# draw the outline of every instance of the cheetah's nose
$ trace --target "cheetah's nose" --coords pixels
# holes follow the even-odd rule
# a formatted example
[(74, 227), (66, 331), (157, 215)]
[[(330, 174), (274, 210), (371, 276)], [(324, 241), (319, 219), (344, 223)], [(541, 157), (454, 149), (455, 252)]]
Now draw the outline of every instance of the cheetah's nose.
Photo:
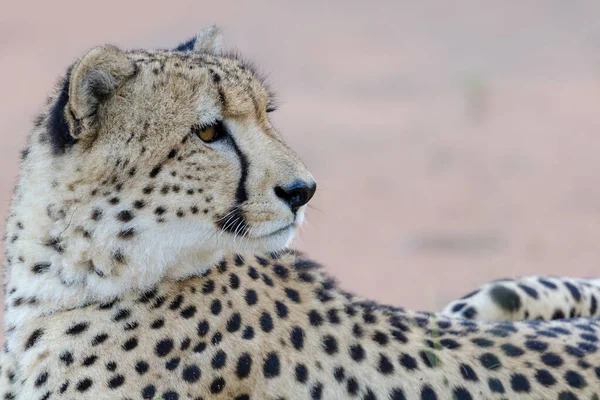
[(309, 183), (303, 181), (297, 180), (286, 186), (277, 186), (274, 188), (275, 194), (287, 204), (288, 204), (294, 214), (299, 208), (308, 203), (313, 196), (316, 190), (316, 184), (314, 181)]

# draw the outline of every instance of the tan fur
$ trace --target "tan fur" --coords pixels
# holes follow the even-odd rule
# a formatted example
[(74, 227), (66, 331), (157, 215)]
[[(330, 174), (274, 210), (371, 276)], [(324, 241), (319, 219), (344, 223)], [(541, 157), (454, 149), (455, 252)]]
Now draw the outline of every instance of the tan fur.
[[(305, 204), (282, 199), (281, 188), (301, 184), (314, 190), (314, 178), (271, 126), (267, 112), (271, 101), (268, 91), (256, 74), (239, 59), (218, 53), (220, 36), (213, 26), (178, 51), (123, 51), (109, 45), (94, 48), (75, 63), (35, 124), (7, 221), (5, 347), (0, 363), (0, 399), (24, 400), (37, 399), (277, 399), (599, 399), (600, 360), (594, 339), (600, 332), (597, 319), (535, 324), (481, 323), (410, 311), (369, 302), (344, 292), (314, 263), (298, 253), (285, 250), (303, 220)], [(219, 121), (227, 132), (222, 140), (205, 144), (195, 133)], [(548, 386), (539, 381), (540, 370), (556, 380)]]

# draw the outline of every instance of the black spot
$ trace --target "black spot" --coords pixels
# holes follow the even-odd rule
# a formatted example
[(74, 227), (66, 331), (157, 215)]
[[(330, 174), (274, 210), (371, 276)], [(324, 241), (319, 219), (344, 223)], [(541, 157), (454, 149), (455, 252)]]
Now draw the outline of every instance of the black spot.
[(213, 315), (219, 315), (222, 309), (222, 305), (220, 301), (221, 300), (216, 299), (212, 301), (210, 308)]
[(273, 267), (273, 270), (277, 276), (284, 280), (288, 278), (289, 274), (289, 272), (288, 268), (284, 266), (279, 264), (275, 264)]
[[(579, 397), (578, 397), (571, 392), (565, 391), (562, 392), (558, 394), (558, 400), (579, 400)], [(593, 396), (592, 394), (591, 400), (598, 400), (598, 397), (595, 393)]]
[(246, 292), (245, 297), (246, 303), (250, 306), (257, 304), (258, 298), (256, 291), (252, 289), (248, 289)]
[(456, 349), (461, 347), (461, 345), (456, 341), (452, 339), (444, 339), (440, 340), (440, 345), (445, 348), (452, 350)]
[(557, 310), (556, 309), (551, 317), (551, 320), (562, 319), (566, 318), (565, 317), (565, 315), (562, 310), (558, 309)]
[(243, 256), (239, 254), (235, 254), (234, 259), (234, 265), (239, 267), (240, 266), (244, 265), (245, 261)]
[(399, 361), (402, 366), (408, 370), (411, 370), (418, 369), (417, 360), (413, 357), (407, 354), (403, 354), (399, 357)]
[(161, 171), (162, 167), (161, 165), (157, 165), (151, 170), (150, 175), (149, 173), (150, 178), (155, 178)]
[(575, 300), (578, 302), (581, 300), (581, 294), (577, 287), (576, 287), (572, 284), (569, 282), (564, 282), (565, 287), (567, 287), (567, 288)]
[(149, 364), (144, 361), (138, 361), (135, 366), (136, 372), (141, 375), (145, 374), (148, 370), (149, 368)]
[(262, 330), (267, 333), (272, 331), (273, 329), (273, 321), (271, 315), (267, 312), (263, 312), (260, 318), (260, 325)]
[(565, 349), (566, 353), (572, 356), (580, 358), (585, 356), (585, 353), (580, 349), (569, 345), (565, 345)]
[(591, 295), (590, 315), (591, 316), (595, 316), (596, 312), (598, 308), (598, 303), (596, 297), (593, 295)]
[(526, 352), (520, 348), (509, 343), (506, 343), (501, 346), (501, 348), (507, 356), (514, 357), (518, 357), (524, 354)]
[(111, 389), (115, 389), (121, 386), (122, 386), (125, 381), (125, 377), (122, 375), (115, 375), (115, 376), (111, 378), (108, 382), (108, 387)]
[(498, 357), (491, 353), (485, 353), (480, 356), (480, 361), (485, 368), (489, 370), (494, 370), (499, 369), (502, 365)]
[(338, 314), (338, 310), (333, 308), (327, 311), (327, 317), (330, 323), (335, 324), (337, 324), (342, 323)]
[(548, 344), (544, 342), (537, 340), (530, 339), (532, 340), (528, 340), (525, 342), (525, 346), (530, 350), (541, 352), (543, 352), (547, 350), (548, 346)]
[(437, 400), (438, 398), (434, 390), (428, 385), (424, 385), (421, 390), (421, 400)]
[(583, 376), (582, 376), (578, 373), (574, 371), (567, 371), (564, 376), (565, 380), (571, 387), (581, 389), (588, 385), (587, 384)]
[(232, 273), (230, 276), (230, 288), (235, 290), (239, 288), (240, 286), (240, 280), (238, 276), (238, 275)]
[(459, 368), (462, 376), (465, 380), (477, 382), (479, 380), (478, 377), (472, 367), (466, 364), (461, 364)]
[(155, 352), (157, 356), (162, 357), (166, 356), (168, 354), (173, 350), (174, 344), (172, 339), (167, 338), (162, 340), (158, 342), (157, 343), (155, 347)]
[(227, 357), (226, 353), (222, 350), (220, 350), (216, 352), (211, 361), (211, 366), (212, 364), (213, 369), (220, 369), (224, 367), (226, 363)]
[[(61, 386), (59, 390), (60, 395), (61, 394), (65, 393), (68, 388), (70, 384), (70, 383), (67, 379)], [(11, 399), (9, 396), (8, 399)], [(13, 400), (15, 399), (13, 398), (12, 398)]]
[(327, 354), (332, 355), (337, 353), (338, 351), (338, 346), (337, 341), (334, 337), (330, 335), (327, 335), (323, 337), (322, 344), (323, 349)]
[(236, 376), (240, 379), (244, 379), (248, 377), (251, 371), (252, 365), (252, 358), (248, 353), (244, 353), (239, 357), (236, 367)]
[(138, 342), (137, 338), (134, 337), (129, 339), (124, 343), (123, 342), (122, 348), (126, 351), (130, 351), (137, 347), (138, 343)]
[(501, 381), (495, 378), (488, 378), (488, 385), (490, 389), (493, 393), (505, 393), (505, 390)]
[(117, 219), (118, 219), (122, 222), (130, 222), (134, 217), (133, 213), (131, 211), (127, 210), (123, 210), (117, 214)]
[(309, 321), (312, 326), (320, 326), (324, 322), (323, 318), (319, 313), (319, 312), (315, 310), (311, 310), (308, 315), (309, 317)]
[(222, 338), (222, 334), (220, 332), (216, 332), (213, 336), (211, 340), (211, 343), (214, 345), (216, 345), (221, 342)]
[(86, 391), (93, 385), (93, 381), (91, 379), (87, 378), (85, 378), (78, 382), (76, 386), (77, 391), (81, 392), (85, 392)]
[(192, 318), (196, 313), (197, 310), (195, 306), (194, 305), (190, 305), (182, 310), (180, 313), (181, 316), (186, 319)]
[(188, 383), (194, 383), (198, 381), (201, 375), (201, 372), (197, 365), (189, 365), (185, 367), (184, 366), (182, 373), (182, 378)]
[(234, 313), (230, 318), (227, 323), (226, 326), (227, 331), (231, 333), (236, 332), (240, 329), (241, 325), (241, 317), (240, 313)]
[(307, 367), (303, 364), (297, 364), (295, 368), (295, 377), (298, 382), (302, 383), (306, 383), (308, 379), (308, 371)]
[(521, 307), (521, 300), (518, 294), (513, 290), (501, 285), (495, 285), (490, 291), (490, 295), (492, 299), (499, 307), (508, 312), (514, 312), (518, 311)]
[(206, 348), (206, 343), (204, 342), (199, 342), (195, 347), (194, 345), (193, 352), (194, 352), (199, 354), (203, 352)]
[(253, 339), (254, 337), (254, 330), (252, 326), (247, 326), (244, 330), (242, 336), (244, 339), (249, 340)]
[(117, 313), (113, 318), (113, 321), (118, 322), (122, 320), (126, 319), (130, 317), (131, 311), (127, 309), (120, 309)]
[(441, 362), (437, 356), (432, 352), (428, 350), (418, 352), (423, 362), (427, 367), (432, 368), (439, 367), (441, 364)]
[(359, 344), (354, 344), (349, 347), (349, 353), (351, 357), (354, 361), (360, 362), (361, 361), (365, 358), (365, 352), (363, 347)]
[(543, 278), (538, 278), (538, 280), (541, 284), (550, 289), (555, 290), (558, 288), (555, 284)]
[(142, 398), (146, 400), (150, 400), (154, 399), (156, 393), (156, 389), (154, 385), (147, 385), (147, 386), (143, 388), (141, 392)]
[(542, 385), (546, 387), (548, 387), (552, 386), (557, 382), (556, 380), (549, 371), (545, 370), (538, 370), (536, 373), (535, 377), (538, 382)]
[(59, 355), (59, 359), (67, 366), (69, 366), (74, 362), (74, 358), (71, 352), (65, 351)]
[(276, 312), (279, 318), (284, 319), (288, 316), (288, 309), (286, 305), (283, 302), (277, 301), (276, 300), (275, 305)]
[(529, 393), (530, 389), (530, 385), (529, 381), (525, 375), (519, 374), (513, 374), (511, 377), (511, 386), (514, 391), (518, 393), (524, 392), (525, 393)]
[(81, 322), (83, 323), (78, 323), (69, 327), (67, 331), (66, 332), (67, 335), (77, 335), (82, 333), (88, 329), (89, 325), (87, 322)]
[(179, 396), (178, 393), (171, 391), (167, 391), (169, 392), (164, 392), (162, 396), (162, 400), (179, 400)]
[(203, 294), (208, 294), (213, 293), (215, 288), (215, 284), (213, 280), (208, 280), (203, 284), (202, 291)]
[(534, 289), (528, 286), (523, 284), (520, 284), (518, 285), (526, 294), (535, 299), (538, 299), (539, 297), (538, 292)]
[(221, 377), (214, 379), (210, 387), (210, 392), (213, 394), (217, 394), (221, 392), (224, 388), (226, 383), (224, 379)]
[(256, 280), (260, 277), (257, 271), (254, 267), (249, 267), (248, 270), (248, 275), (251, 279)]
[(291, 300), (296, 303), (300, 303), (301, 301), (299, 293), (294, 289), (289, 288), (285, 288), (285, 292), (287, 297)]
[(40, 274), (44, 273), (48, 271), (51, 265), (50, 263), (37, 263), (33, 265), (32, 270), (35, 274)]
[(26, 342), (25, 349), (26, 350), (32, 347), (36, 344), (43, 334), (44, 333), (43, 329), (37, 329), (30, 335)]
[(302, 350), (302, 349), (304, 345), (304, 332), (302, 328), (298, 326), (294, 326), (296, 327), (293, 327), (290, 333), (290, 340), (292, 344), (296, 350)]
[(454, 390), (453, 394), (454, 396), (454, 400), (471, 400), (473, 399), (470, 393), (466, 388), (462, 387), (459, 387)]
[(467, 319), (473, 319), (476, 317), (477, 313), (476, 309), (473, 307), (469, 307), (462, 313), (463, 317)]
[(199, 322), (197, 326), (197, 332), (200, 337), (204, 337), (209, 331), (209, 326), (208, 322), (209, 321), (203, 320)]
[(373, 335), (373, 340), (379, 344), (379, 345), (384, 346), (389, 342), (388, 336), (384, 333), (380, 331), (376, 331)]
[(350, 395), (354, 396), (358, 393), (359, 389), (359, 385), (356, 379), (352, 377), (348, 379), (347, 384), (347, 390)]
[(278, 376), (280, 372), (280, 363), (278, 355), (274, 352), (270, 352), (266, 357), (264, 361), (263, 368), (263, 374), (265, 378), (273, 378)]
[(541, 356), (541, 359), (544, 364), (551, 367), (560, 367), (564, 362), (561, 357), (554, 353), (549, 352)]
[(34, 383), (36, 387), (40, 387), (46, 383), (49, 375), (48, 372), (43, 372), (37, 377)]
[(113, 256), (114, 260), (121, 264), (125, 263), (125, 258), (123, 254), (120, 250), (118, 250), (114, 252)]
[(322, 393), (323, 387), (322, 383), (316, 383), (311, 389), (311, 398), (314, 400), (318, 400), (322, 398)]
[(385, 375), (390, 374), (394, 372), (394, 366), (386, 356), (380, 353), (380, 357), (378, 367), (378, 371), (383, 374)]

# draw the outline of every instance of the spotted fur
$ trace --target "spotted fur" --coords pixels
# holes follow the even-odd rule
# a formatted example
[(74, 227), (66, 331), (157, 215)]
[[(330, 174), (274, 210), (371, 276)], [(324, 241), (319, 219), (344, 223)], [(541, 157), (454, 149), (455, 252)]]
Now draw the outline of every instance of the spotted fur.
[(549, 320), (584, 317), (600, 317), (599, 303), (600, 297), (600, 279), (576, 279), (563, 277), (543, 276), (531, 276), (514, 279), (503, 279), (489, 283), (444, 307), (442, 314), (451, 317), (464, 318), (474, 320), (489, 321)]
[[(350, 399), (597, 399), (600, 385), (599, 321), (590, 317), (572, 320), (485, 323), (381, 305), (346, 293), (313, 261), (287, 247), (303, 217), (304, 208), (315, 187), (312, 176), (268, 122), (269, 93), (255, 72), (239, 59), (218, 53), (219, 33), (213, 27), (174, 50), (124, 52), (109, 45), (93, 49), (74, 64), (41, 115), (30, 138), (7, 224), (5, 345), (0, 364), (0, 398), (16, 400), (81, 399)], [(210, 124), (223, 132), (220, 142), (203, 143), (195, 134)]]

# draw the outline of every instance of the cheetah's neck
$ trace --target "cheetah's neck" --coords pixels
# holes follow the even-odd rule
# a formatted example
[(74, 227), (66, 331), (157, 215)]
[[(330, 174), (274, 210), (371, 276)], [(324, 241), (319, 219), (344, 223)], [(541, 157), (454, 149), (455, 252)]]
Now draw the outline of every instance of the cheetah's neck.
[[(81, 222), (89, 220), (95, 206), (88, 197), (86, 185), (72, 185), (69, 172), (62, 166), (69, 165), (69, 161), (64, 159), (58, 164), (49, 147), (35, 143), (29, 148), (13, 198), (7, 223), (5, 245), (6, 328), (13, 327), (34, 316), (83, 306), (92, 303), (109, 302), (130, 292), (149, 289), (165, 278), (182, 279), (205, 271), (221, 259), (223, 254), (213, 252), (201, 253), (171, 239), (178, 233), (153, 229), (153, 234), (144, 236), (142, 228), (138, 241), (126, 249), (127, 264), (119, 269), (114, 268), (116, 252), (111, 247), (111, 237), (118, 234), (105, 226), (96, 229)], [(166, 242), (173, 246), (157, 246)], [(37, 142), (35, 135), (30, 142)], [(77, 186), (77, 191), (68, 189)]]

